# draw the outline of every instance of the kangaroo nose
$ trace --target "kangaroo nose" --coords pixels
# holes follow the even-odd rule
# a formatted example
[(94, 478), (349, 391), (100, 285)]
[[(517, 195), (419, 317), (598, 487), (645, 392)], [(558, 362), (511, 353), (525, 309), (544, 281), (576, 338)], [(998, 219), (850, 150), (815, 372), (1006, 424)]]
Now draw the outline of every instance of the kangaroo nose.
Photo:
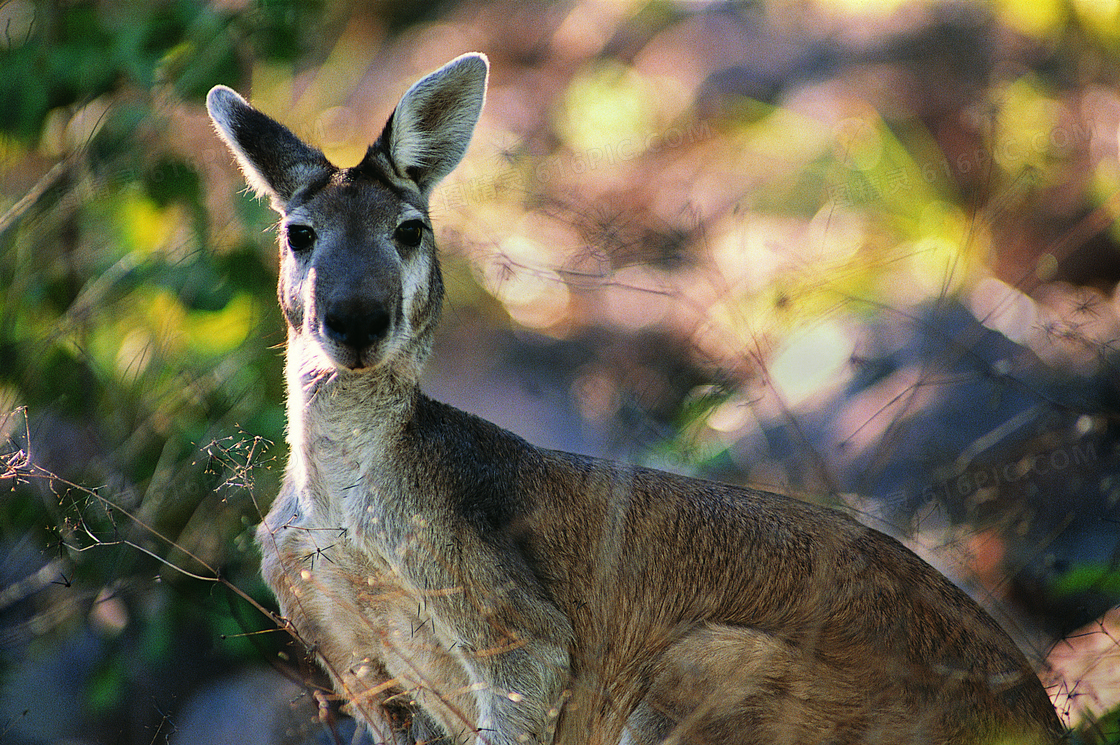
[(391, 323), (391, 315), (382, 304), (358, 308), (344, 308), (327, 312), (324, 317), (323, 332), (328, 338), (357, 350), (363, 349), (384, 338), (388, 333)]

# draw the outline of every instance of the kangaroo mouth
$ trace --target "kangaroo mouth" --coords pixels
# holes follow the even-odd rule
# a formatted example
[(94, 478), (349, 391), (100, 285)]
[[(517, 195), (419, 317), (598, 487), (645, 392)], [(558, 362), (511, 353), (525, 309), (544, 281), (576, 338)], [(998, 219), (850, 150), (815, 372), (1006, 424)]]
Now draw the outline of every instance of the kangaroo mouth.
[(354, 347), (333, 341), (320, 335), (320, 345), (327, 356), (336, 368), (352, 372), (362, 372), (378, 367), (384, 360), (382, 340), (363, 347)]

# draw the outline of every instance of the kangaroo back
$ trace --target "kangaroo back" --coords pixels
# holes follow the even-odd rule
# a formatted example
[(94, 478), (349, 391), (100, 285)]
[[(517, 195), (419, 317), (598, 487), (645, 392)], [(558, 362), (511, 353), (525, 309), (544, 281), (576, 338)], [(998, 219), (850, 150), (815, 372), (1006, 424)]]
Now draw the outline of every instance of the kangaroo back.
[(264, 573), (289, 627), (328, 673), (348, 707), (383, 742), (645, 744), (1057, 742), (1062, 731), (1044, 689), (1014, 642), (973, 601), (899, 543), (834, 512), (782, 497), (538, 448), (483, 420), (426, 398), (417, 385), (443, 299), (443, 287), (428, 209), (430, 192), (464, 155), (484, 100), (488, 61), (478, 54), (459, 57), (409, 88), (359, 165), (341, 169), (226, 87), (212, 90), (207, 103), (218, 133), (230, 146), (249, 182), (281, 214), (279, 302), (288, 326), (287, 367), (290, 459), (281, 491), (258, 532)]

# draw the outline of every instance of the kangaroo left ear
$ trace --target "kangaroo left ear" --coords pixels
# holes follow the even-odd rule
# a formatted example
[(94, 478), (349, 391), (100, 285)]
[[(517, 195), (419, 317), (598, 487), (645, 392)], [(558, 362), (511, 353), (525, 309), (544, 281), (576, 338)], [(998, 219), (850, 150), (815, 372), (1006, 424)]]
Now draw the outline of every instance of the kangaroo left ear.
[(413, 181), (424, 196), (429, 195), (434, 186), (458, 165), (466, 151), (484, 102), (488, 75), (488, 60), (482, 53), (471, 53), (460, 56), (417, 82), (403, 95), (373, 150), (379, 148), (387, 154), (397, 173)]
[(207, 95), (207, 108), (216, 130), (236, 157), (249, 184), (259, 196), (268, 196), (274, 209), (281, 212), (297, 190), (306, 184), (329, 173), (333, 168), (321, 151), (306, 144), (287, 128), (254, 108), (237, 93), (225, 86), (215, 86)]

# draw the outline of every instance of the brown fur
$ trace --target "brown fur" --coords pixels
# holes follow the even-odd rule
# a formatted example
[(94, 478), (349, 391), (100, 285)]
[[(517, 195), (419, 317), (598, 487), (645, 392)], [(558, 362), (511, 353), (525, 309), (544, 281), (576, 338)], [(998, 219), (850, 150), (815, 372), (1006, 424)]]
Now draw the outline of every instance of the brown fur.
[(1038, 678), (1010, 638), (968, 597), (899, 543), (842, 515), (781, 496), (536, 448), (505, 430), (422, 396), (416, 384), (443, 296), (434, 245), (427, 231), (419, 247), (405, 246), (400, 225), (425, 221), (430, 189), (461, 157), (482, 100), (486, 62), (478, 55), (459, 58), (411, 88), (361, 166), (340, 171), (225, 88), (211, 93), (211, 115), (255, 186), (274, 201), (288, 232), (314, 228), (314, 248), (282, 247), (280, 295), (289, 324), (288, 376), (291, 459), (283, 489), (259, 531), (264, 574), (293, 630), (309, 645), (355, 713), (385, 742), (520, 743), (916, 743), (1055, 742), (1060, 736), (1059, 723)]

